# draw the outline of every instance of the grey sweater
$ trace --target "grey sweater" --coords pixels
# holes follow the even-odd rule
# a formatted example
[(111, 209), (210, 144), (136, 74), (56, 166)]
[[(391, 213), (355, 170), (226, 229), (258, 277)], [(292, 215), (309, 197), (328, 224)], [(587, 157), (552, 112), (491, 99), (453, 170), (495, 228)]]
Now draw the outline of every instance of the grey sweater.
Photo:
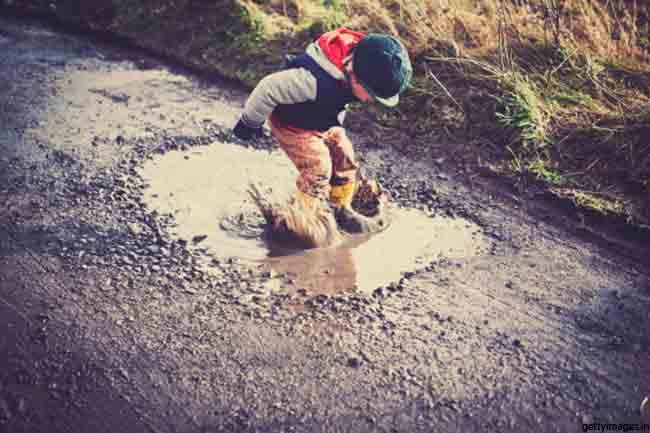
[[(251, 127), (261, 127), (276, 107), (282, 104), (296, 104), (315, 100), (317, 96), (317, 80), (308, 70), (301, 68), (295, 68), (277, 72), (267, 76), (260, 81), (251, 94), (246, 102), (242, 116), (242, 122)], [(341, 81), (345, 80), (344, 74), (328, 59), (317, 44), (313, 43), (308, 46), (306, 53), (323, 69), (334, 78)], [(339, 114), (339, 122), (343, 123), (344, 111)]]

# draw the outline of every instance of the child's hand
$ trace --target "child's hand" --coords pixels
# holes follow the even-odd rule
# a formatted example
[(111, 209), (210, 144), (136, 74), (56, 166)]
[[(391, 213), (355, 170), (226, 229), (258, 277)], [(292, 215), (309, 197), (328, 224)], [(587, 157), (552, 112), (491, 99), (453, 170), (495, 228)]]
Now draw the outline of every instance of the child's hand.
[(233, 130), (234, 135), (238, 138), (244, 140), (248, 140), (265, 137), (264, 136), (263, 128), (261, 126), (256, 128), (248, 126), (244, 121), (240, 118)]

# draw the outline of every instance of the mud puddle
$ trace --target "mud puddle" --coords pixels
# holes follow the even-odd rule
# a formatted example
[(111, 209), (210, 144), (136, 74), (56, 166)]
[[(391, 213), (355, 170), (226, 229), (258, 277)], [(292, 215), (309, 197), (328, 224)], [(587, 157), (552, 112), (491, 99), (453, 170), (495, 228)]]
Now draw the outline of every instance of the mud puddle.
[(148, 208), (162, 215), (173, 215), (172, 236), (184, 240), (218, 258), (237, 258), (250, 264), (265, 268), (285, 277), (290, 284), (284, 290), (302, 289), (312, 294), (334, 294), (349, 291), (371, 292), (376, 288), (399, 280), (403, 274), (426, 266), (432, 261), (442, 258), (462, 258), (477, 255), (486, 249), (487, 242), (479, 226), (463, 219), (429, 215), (414, 209), (396, 209), (393, 224), (385, 231), (376, 235), (350, 237), (341, 245), (334, 248), (298, 251), (276, 243), (264, 236), (264, 220), (247, 193), (250, 182), (273, 191), (273, 199), (286, 200), (294, 193), (297, 172), (291, 162), (280, 150), (268, 151), (257, 150), (215, 141), (212, 145), (184, 152), (173, 151), (146, 162), (139, 172), (148, 185), (143, 196)]

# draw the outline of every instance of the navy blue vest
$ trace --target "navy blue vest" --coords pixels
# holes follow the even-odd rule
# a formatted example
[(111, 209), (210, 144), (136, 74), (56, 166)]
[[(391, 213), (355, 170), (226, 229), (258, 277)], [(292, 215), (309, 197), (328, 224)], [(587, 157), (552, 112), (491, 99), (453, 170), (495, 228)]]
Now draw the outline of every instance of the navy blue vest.
[(338, 119), (339, 113), (345, 110), (345, 105), (357, 100), (349, 87), (343, 82), (334, 78), (326, 71), (312, 58), (306, 54), (302, 54), (291, 60), (287, 67), (290, 69), (295, 68), (303, 68), (312, 73), (317, 82), (317, 95), (315, 100), (296, 104), (279, 104), (274, 111), (274, 115), (282, 122), (288, 125), (309, 130), (325, 131), (335, 126), (341, 126)]

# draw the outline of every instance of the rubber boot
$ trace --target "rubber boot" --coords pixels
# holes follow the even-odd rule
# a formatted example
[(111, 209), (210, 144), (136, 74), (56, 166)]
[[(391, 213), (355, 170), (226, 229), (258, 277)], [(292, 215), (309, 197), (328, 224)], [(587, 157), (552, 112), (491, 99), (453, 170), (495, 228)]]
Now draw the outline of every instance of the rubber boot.
[(350, 207), (352, 202), (356, 186), (356, 182), (354, 180), (341, 185), (332, 185), (330, 193), (330, 201), (331, 205), (335, 208)]

